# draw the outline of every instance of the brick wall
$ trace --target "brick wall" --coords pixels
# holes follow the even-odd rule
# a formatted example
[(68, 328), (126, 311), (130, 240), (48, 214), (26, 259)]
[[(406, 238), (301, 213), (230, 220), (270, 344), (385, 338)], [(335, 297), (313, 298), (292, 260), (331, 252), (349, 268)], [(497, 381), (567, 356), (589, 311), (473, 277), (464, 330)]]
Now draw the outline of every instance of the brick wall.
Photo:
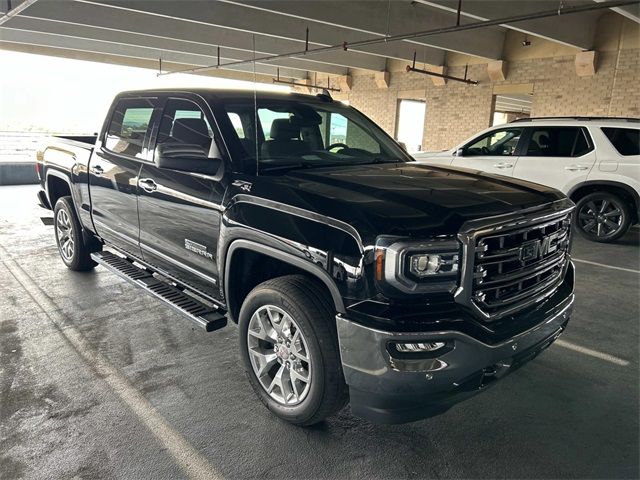
[[(491, 121), (494, 86), (526, 83), (533, 84), (533, 97), (532, 114), (536, 116), (565, 115), (592, 115), (640, 117), (640, 49), (629, 49), (625, 50), (600, 52), (598, 59), (596, 75), (588, 77), (580, 77), (576, 75), (573, 55), (550, 58), (525, 60), (509, 62), (506, 81), (493, 83), (489, 80), (486, 65), (469, 65), (468, 78), (480, 81), (478, 87), (450, 81), (445, 86), (435, 86), (429, 76), (401, 71), (391, 72), (389, 89), (378, 89), (372, 75), (354, 75), (351, 92), (338, 95), (342, 99), (348, 99), (350, 104), (364, 112), (393, 136), (396, 132), (396, 117), (399, 100), (403, 98), (425, 99), (427, 104), (423, 145), (423, 149), (429, 151), (449, 148), (490, 125)], [(464, 67), (449, 67), (446, 73), (456, 76), (464, 76)]]

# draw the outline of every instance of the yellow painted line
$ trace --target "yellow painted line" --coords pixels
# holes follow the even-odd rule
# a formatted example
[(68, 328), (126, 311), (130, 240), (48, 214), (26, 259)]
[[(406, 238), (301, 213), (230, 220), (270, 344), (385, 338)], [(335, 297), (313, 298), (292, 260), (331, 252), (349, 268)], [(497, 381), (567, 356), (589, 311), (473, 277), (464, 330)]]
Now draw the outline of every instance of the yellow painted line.
[(195, 480), (216, 479), (223, 478), (201, 454), (173, 429), (150, 403), (129, 381), (120, 371), (110, 365), (105, 357), (93, 349), (78, 330), (72, 325), (66, 324), (58, 306), (45, 294), (17, 262), (10, 258), (6, 249), (0, 245), (1, 261), (9, 272), (24, 289), (65, 340), (71, 345), (76, 352), (99, 376), (146, 427), (166, 449), (176, 463), (188, 477)]
[(616, 365), (623, 366), (627, 366), (631, 363), (628, 361), (614, 356), (606, 353), (580, 346), (563, 340), (559, 339), (554, 342), (554, 344), (570, 350), (602, 360)]

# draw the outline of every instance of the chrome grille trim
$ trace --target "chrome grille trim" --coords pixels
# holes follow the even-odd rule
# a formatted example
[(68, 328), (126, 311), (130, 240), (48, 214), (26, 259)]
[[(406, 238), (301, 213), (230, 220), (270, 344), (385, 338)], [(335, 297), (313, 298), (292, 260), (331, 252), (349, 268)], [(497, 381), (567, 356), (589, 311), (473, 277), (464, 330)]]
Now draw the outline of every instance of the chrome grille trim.
[[(458, 237), (463, 246), (460, 286), (453, 297), (457, 302), (472, 310), (474, 314), (484, 321), (498, 320), (543, 300), (554, 293), (563, 280), (570, 261), (571, 225), (571, 216), (574, 206), (569, 199), (561, 199), (545, 207), (502, 216), (468, 222), (463, 227)], [(527, 251), (535, 253), (535, 257), (527, 259), (523, 254), (523, 245)]]

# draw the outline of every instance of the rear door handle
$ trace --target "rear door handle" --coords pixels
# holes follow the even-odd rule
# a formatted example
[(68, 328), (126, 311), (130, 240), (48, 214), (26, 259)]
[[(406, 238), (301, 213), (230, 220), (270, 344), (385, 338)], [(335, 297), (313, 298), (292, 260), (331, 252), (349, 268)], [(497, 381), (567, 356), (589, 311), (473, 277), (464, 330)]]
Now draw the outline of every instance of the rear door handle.
[(103, 168), (99, 165), (94, 165), (91, 170), (93, 174), (97, 176), (101, 176), (104, 172)]
[(572, 171), (583, 171), (588, 169), (590, 167), (577, 164), (572, 164), (574, 165), (567, 166), (566, 165), (565, 170)]
[(146, 179), (139, 179), (138, 182), (138, 186), (147, 192), (152, 192), (157, 190), (157, 185), (154, 180), (153, 180), (149, 178), (144, 178)]
[(493, 167), (501, 169), (513, 168), (513, 164), (511, 163), (500, 162), (501, 163), (494, 164)]

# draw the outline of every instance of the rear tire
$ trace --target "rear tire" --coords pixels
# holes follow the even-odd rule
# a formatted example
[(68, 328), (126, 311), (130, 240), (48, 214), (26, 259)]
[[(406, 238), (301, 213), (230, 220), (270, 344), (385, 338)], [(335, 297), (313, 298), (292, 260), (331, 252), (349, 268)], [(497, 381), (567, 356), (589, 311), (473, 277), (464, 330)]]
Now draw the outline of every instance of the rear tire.
[(70, 196), (65, 196), (58, 199), (55, 205), (54, 212), (54, 229), (56, 241), (60, 255), (63, 261), (68, 268), (74, 271), (88, 271), (93, 269), (97, 264), (91, 259), (90, 255), (93, 251), (85, 244), (81, 227), (74, 208), (72, 200)]
[(631, 211), (627, 203), (616, 195), (608, 192), (603, 191), (589, 194), (581, 198), (577, 203), (575, 218), (576, 227), (583, 237), (591, 241), (606, 243), (615, 241), (627, 233), (631, 225)]
[(241, 357), (249, 380), (258, 397), (270, 411), (283, 420), (299, 426), (308, 426), (316, 424), (343, 408), (347, 401), (347, 391), (341, 365), (333, 305), (316, 282), (302, 275), (290, 275), (266, 281), (254, 288), (245, 299), (239, 315), (239, 336)]

